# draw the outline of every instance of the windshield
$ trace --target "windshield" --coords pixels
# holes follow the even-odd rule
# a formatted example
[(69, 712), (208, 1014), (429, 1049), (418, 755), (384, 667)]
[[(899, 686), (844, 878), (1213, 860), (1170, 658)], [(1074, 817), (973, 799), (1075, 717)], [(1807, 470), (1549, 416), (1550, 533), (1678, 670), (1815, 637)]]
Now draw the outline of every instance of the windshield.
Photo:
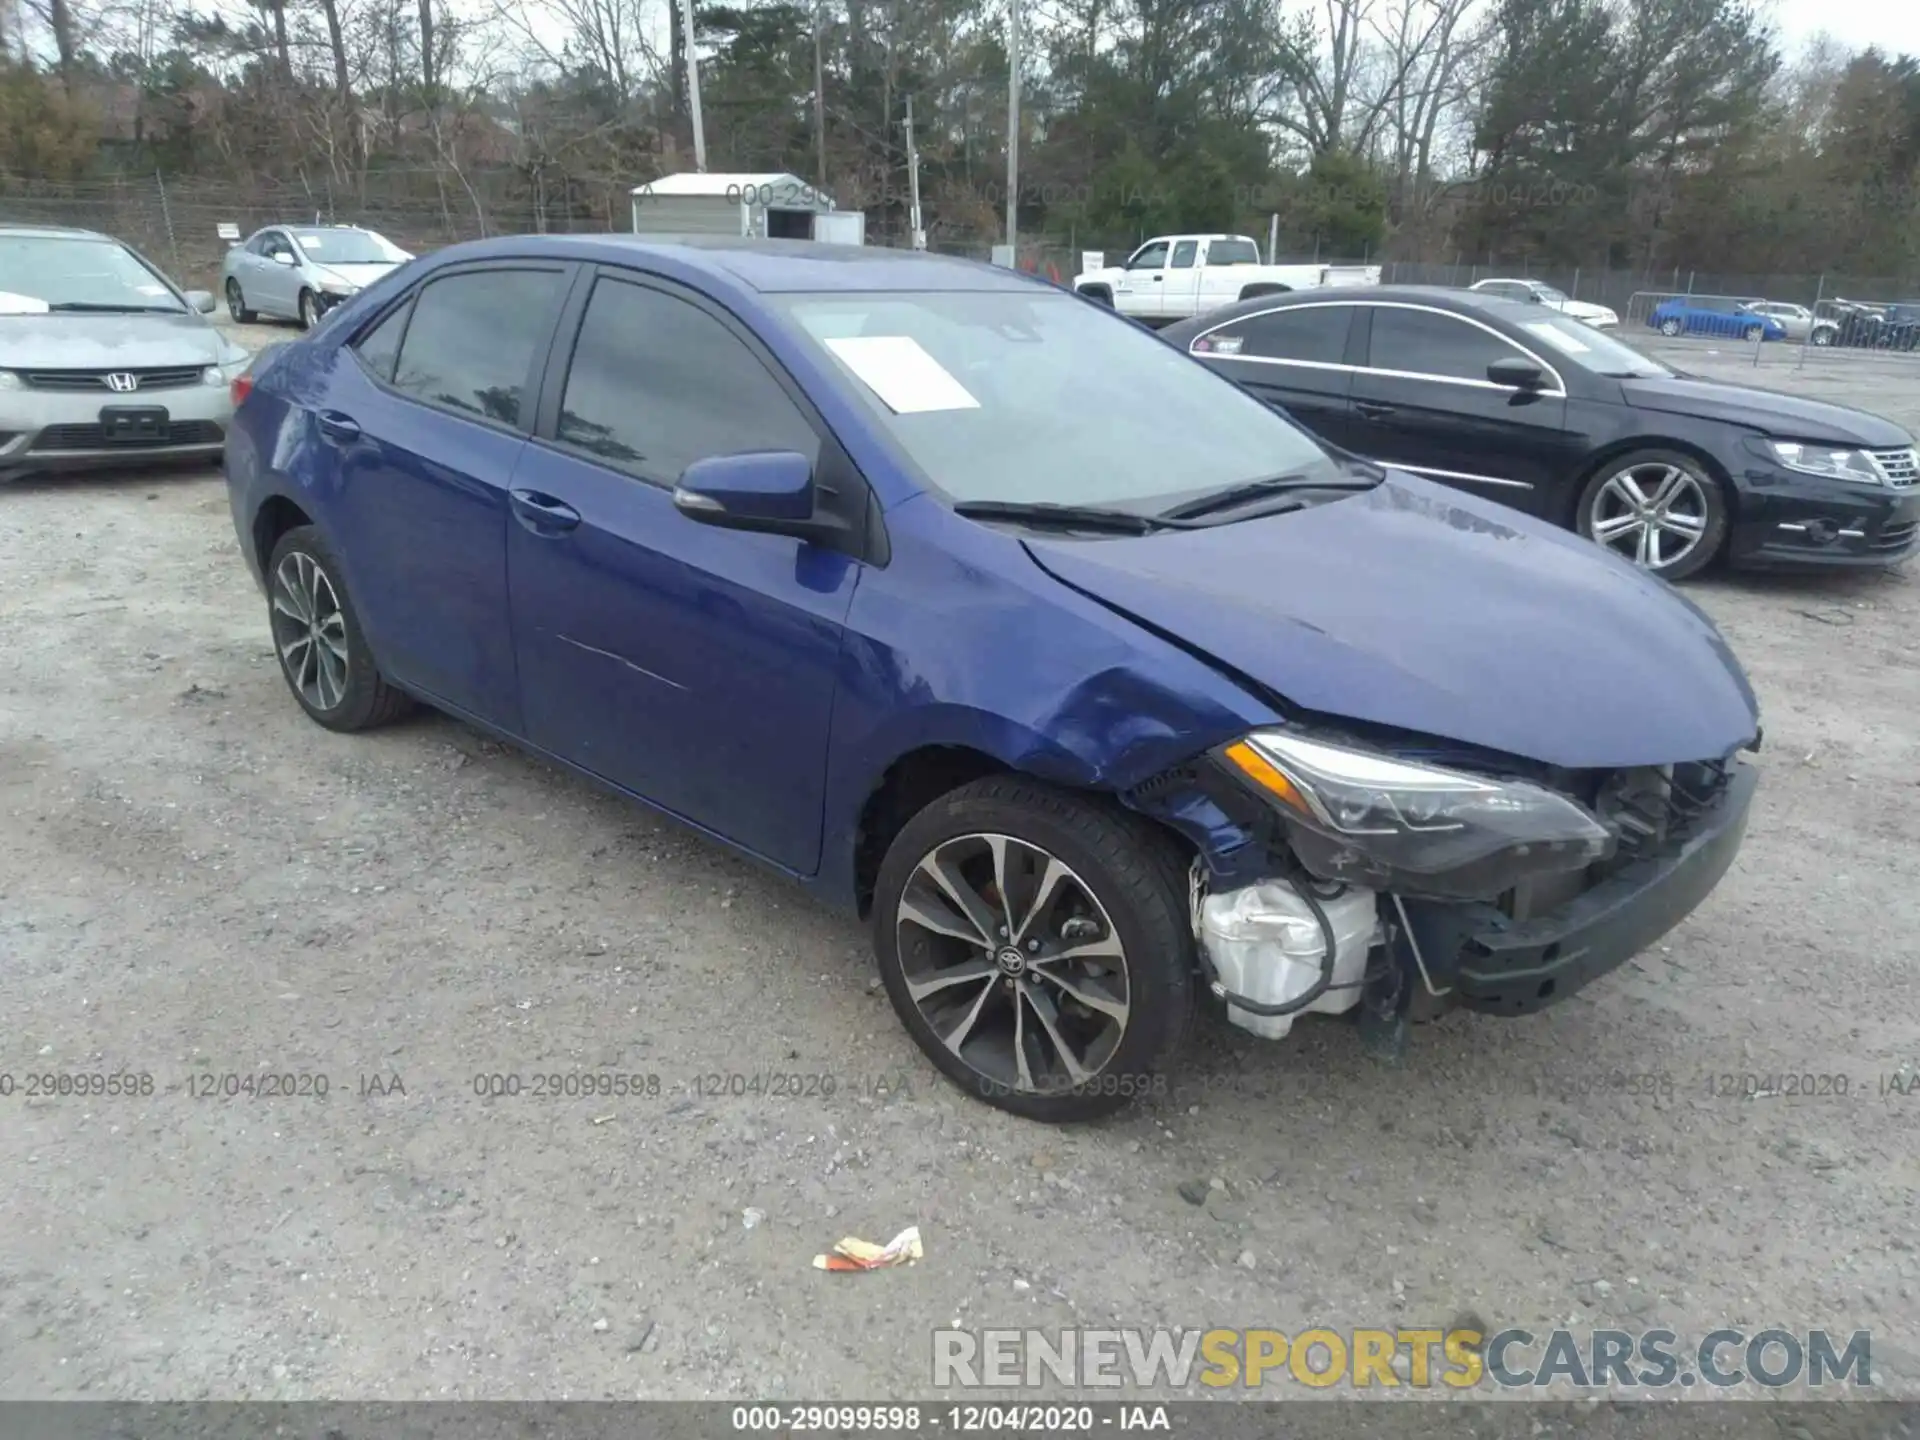
[(1555, 288), (1548, 285), (1540, 284), (1535, 287), (1537, 294), (1545, 301), (1552, 303), (1566, 303), (1569, 297)]
[(940, 292), (771, 296), (844, 373), (930, 483), (954, 501), (1039, 502), (1156, 511), (1184, 497), (1287, 472), (1334, 480), (1339, 470), (1317, 443), (1281, 415), (1156, 336), (1077, 296), (1062, 293)]
[(294, 231), (296, 241), (309, 260), (321, 264), (393, 264), (407, 259), (406, 254), (373, 231), (344, 230)]
[(1677, 372), (1631, 346), (1579, 321), (1554, 315), (1524, 322), (1523, 329), (1558, 354), (1568, 356), (1590, 371), (1617, 378), (1646, 378), (1671, 377)]
[(135, 255), (117, 242), (60, 236), (0, 235), (0, 300), (0, 313), (18, 313), (46, 306), (54, 308), (75, 307), (182, 312), (185, 307), (167, 283)]

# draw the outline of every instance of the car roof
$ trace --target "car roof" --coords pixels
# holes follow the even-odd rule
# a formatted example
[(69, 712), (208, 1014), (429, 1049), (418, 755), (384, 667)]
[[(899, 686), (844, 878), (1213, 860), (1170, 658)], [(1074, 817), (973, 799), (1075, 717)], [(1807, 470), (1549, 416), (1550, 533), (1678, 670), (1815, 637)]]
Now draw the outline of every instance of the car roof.
[(1514, 323), (1540, 319), (1540, 307), (1483, 291), (1435, 286), (1381, 285), (1350, 287), (1318, 287), (1249, 298), (1177, 323), (1161, 333), (1176, 339), (1252, 314), (1303, 305), (1336, 303), (1355, 304), (1388, 303), (1414, 304), (1462, 315), (1494, 315)]
[(530, 235), (465, 242), (432, 252), (432, 266), (496, 258), (548, 258), (628, 266), (651, 259), (667, 270), (686, 270), (761, 293), (968, 291), (1020, 291), (1029, 293), (1036, 284), (1060, 294), (1069, 293), (1032, 274), (960, 258), (904, 249), (832, 244), (808, 240), (771, 240), (735, 237), (606, 234)]
[(26, 224), (0, 224), (0, 236), (36, 238), (56, 238), (114, 243), (121, 243), (108, 235), (88, 230), (69, 227)]

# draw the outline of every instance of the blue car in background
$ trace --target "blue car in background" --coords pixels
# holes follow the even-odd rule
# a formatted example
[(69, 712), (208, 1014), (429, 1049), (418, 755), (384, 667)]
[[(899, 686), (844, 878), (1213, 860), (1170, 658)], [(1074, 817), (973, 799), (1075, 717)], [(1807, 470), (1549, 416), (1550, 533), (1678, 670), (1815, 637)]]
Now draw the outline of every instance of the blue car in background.
[[(909, 1034), (946, 1076), (988, 1102), (1041, 1121), (1083, 1120), (1159, 1091), (1199, 999), (1222, 1003), (1232, 1024), (1276, 1040), (1306, 1012), (1343, 1015), (1390, 1052), (1414, 1020), (1457, 1005), (1506, 1016), (1556, 1003), (1670, 930), (1713, 889), (1739, 849), (1754, 788), (1757, 703), (1741, 668), (1707, 617), (1631, 564), (1544, 520), (1328, 449), (1235, 384), (1108, 310), (1030, 276), (927, 254), (774, 241), (655, 242), (614, 235), (504, 238), (452, 246), (376, 283), (238, 381), (226, 466), (234, 523), (289, 692), (319, 726), (362, 731), (423, 702), (676, 818), (867, 918), (885, 989)], [(711, 977), (735, 1045), (782, 1045), (751, 960)]]
[(1647, 324), (1670, 338), (1688, 334), (1737, 338), (1751, 342), (1785, 340), (1789, 337), (1787, 327), (1775, 318), (1757, 313), (1742, 302), (1703, 297), (1675, 297), (1658, 304), (1648, 315)]

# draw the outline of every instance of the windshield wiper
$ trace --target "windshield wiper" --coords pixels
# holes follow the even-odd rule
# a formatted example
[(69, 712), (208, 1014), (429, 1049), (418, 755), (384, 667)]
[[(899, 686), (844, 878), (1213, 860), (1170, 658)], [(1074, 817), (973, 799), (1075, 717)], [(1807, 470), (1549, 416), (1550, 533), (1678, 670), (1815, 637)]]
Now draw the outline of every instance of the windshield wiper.
[(173, 314), (186, 313), (177, 307), (125, 304), (82, 302), (57, 302), (49, 305), (49, 311), (55, 313), (160, 313)]
[(1120, 534), (1145, 535), (1164, 528), (1198, 528), (1180, 524), (1178, 520), (1109, 508), (1041, 502), (983, 501), (961, 502), (953, 506), (953, 512), (965, 518), (987, 520), (1005, 520), (1052, 528), (1101, 530)]
[(1264, 478), (1227, 487), (1192, 499), (1159, 513), (1155, 518), (1164, 521), (1187, 520), (1236, 508), (1288, 492), (1319, 489), (1369, 489), (1383, 477), (1378, 473), (1365, 474), (1364, 478), (1353, 480), (1313, 480), (1301, 472)]

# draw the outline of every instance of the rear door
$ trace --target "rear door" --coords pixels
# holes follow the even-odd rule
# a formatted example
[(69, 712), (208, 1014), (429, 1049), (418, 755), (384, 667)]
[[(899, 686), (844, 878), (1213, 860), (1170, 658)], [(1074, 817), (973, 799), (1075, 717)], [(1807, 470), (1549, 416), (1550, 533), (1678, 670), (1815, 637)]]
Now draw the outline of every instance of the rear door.
[(1168, 313), (1161, 296), (1166, 280), (1166, 269), (1170, 256), (1170, 243), (1164, 239), (1146, 243), (1129, 258), (1116, 285), (1115, 304), (1121, 314), (1139, 317), (1160, 316)]
[(859, 515), (868, 503), (865, 484), (791, 381), (737, 321), (696, 294), (634, 272), (605, 269), (583, 280), (557, 341), (539, 432), (515, 474), (507, 549), (525, 733), (535, 744), (799, 874), (818, 867), (828, 737), (844, 621), (862, 565), (854, 557), (794, 538), (721, 529), (691, 522), (673, 506), (672, 489), (687, 465), (710, 456), (759, 450), (799, 451), (814, 461), (816, 479)]
[(1291, 304), (1241, 317), (1202, 333), (1191, 342), (1189, 351), (1266, 402), (1274, 404), (1315, 435), (1341, 448), (1356, 449), (1361, 435), (1348, 400), (1354, 374), (1351, 331), (1359, 306), (1351, 302), (1330, 301)]
[(1216, 237), (1206, 242), (1203, 253), (1198, 309), (1193, 313), (1202, 313), (1238, 301), (1243, 284), (1254, 278), (1260, 259), (1258, 250), (1251, 240), (1240, 237)]
[[(1350, 397), (1356, 420), (1356, 451), (1376, 459), (1535, 513), (1559, 493), (1559, 485), (1584, 449), (1584, 440), (1566, 431), (1567, 403), (1564, 382), (1548, 358), (1518, 345), (1482, 322), (1444, 311), (1407, 304), (1376, 303), (1364, 307), (1360, 322), (1366, 333), (1366, 365), (1355, 374)], [(1521, 359), (1543, 370), (1546, 387), (1529, 393), (1488, 380), (1488, 365), (1503, 359)]]
[(538, 380), (572, 267), (531, 261), (503, 261), (440, 273), (354, 338), (352, 363), (335, 363), (312, 428), (332, 494), (326, 515), (379, 663), (395, 679), (446, 706), (512, 732), (520, 729), (506, 578), (508, 488), (531, 425)]

